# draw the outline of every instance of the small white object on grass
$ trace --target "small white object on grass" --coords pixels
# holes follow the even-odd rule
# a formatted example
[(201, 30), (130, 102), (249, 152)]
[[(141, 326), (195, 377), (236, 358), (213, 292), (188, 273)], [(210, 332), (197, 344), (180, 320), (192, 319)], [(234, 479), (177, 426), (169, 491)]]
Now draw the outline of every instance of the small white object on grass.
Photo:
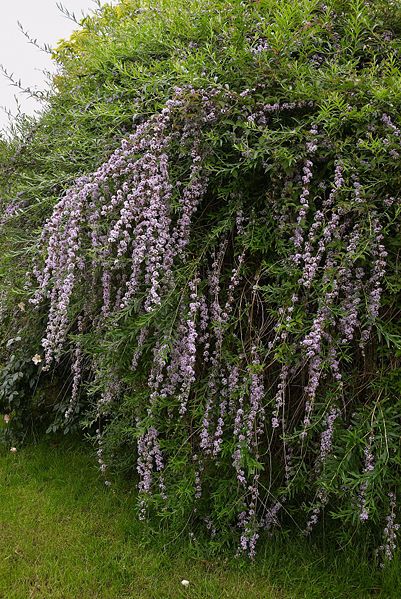
[(42, 359), (40, 355), (38, 354), (37, 354), (32, 357), (32, 362), (36, 365), (37, 365), (42, 362)]
[(17, 449), (14, 447), (13, 446), (10, 450), (11, 453), (17, 453)]
[(181, 582), (181, 585), (187, 588), (189, 586), (190, 582), (187, 580), (183, 579)]

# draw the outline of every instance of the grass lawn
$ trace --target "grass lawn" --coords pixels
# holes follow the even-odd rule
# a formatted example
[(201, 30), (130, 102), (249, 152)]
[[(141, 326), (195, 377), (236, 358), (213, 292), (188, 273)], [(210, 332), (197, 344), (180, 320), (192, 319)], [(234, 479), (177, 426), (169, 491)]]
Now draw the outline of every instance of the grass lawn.
[[(151, 599), (206, 598), (254, 599), (321, 598), (328, 599), (378, 597), (399, 599), (401, 595), (400, 561), (396, 561), (382, 573), (371, 569), (358, 550), (350, 548), (343, 552), (335, 552), (329, 548), (323, 553), (306, 541), (297, 538), (291, 541), (274, 541), (261, 547), (256, 563), (251, 564), (233, 558), (213, 559), (181, 537), (164, 545), (162, 538), (153, 544), (143, 542), (145, 525), (137, 523), (132, 512), (133, 495), (122, 488), (109, 490), (102, 484), (92, 458), (87, 455), (84, 448), (65, 444), (59, 445), (42, 445), (26, 447), (16, 454), (0, 453), (0, 597), (6, 599), (118, 599)], [(184, 578), (191, 582), (186, 589), (179, 583)]]

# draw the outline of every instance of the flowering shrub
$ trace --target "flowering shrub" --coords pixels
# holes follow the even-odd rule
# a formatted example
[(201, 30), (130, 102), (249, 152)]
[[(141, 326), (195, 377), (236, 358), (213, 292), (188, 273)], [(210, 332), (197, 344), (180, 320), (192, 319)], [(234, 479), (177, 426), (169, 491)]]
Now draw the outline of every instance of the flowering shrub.
[[(124, 4), (123, 28), (144, 30), (143, 46), (128, 47), (138, 70), (147, 70), (160, 31), (168, 22), (173, 32), (162, 34), (166, 48), (152, 67), (153, 91), (149, 91), (149, 72), (135, 91), (140, 112), (129, 131), (120, 130), (120, 140), (93, 170), (94, 154), (83, 170), (79, 148), (75, 149), (79, 171), (57, 200), (36, 208), (35, 218), (44, 223), (22, 286), (31, 306), (30, 317), (43, 332), (35, 352), (44, 359), (42, 378), (71, 367), (70, 396), (56, 407), (68, 427), (78, 421), (94, 433), (100, 470), (109, 486), (113, 467), (137, 472), (139, 515), (142, 519), (155, 512), (171, 521), (203, 524), (214, 538), (236, 535), (239, 552), (254, 557), (258, 538), (278, 527), (296, 527), (308, 536), (328, 518), (341, 521), (341, 534), (375, 535), (380, 559), (392, 557), (396, 546), (399, 481), (400, 298), (399, 265), (401, 211), (399, 170), (401, 139), (399, 72), (395, 62), (400, 46), (395, 26), (398, 10), (389, 2), (274, 3), (201, 3), (193, 3), (190, 18), (181, 4), (153, 9), (134, 2)], [(91, 47), (106, 26), (108, 37), (100, 57), (121, 47), (115, 13), (111, 19), (92, 19), (79, 51), (63, 49), (65, 69), (53, 104), (99, 59)], [(15, 231), (34, 211), (32, 198), (26, 208), (4, 201), (3, 231)], [(168, 54), (169, 43), (187, 15), (194, 36)], [(212, 36), (214, 57), (205, 58), (211, 52), (206, 35)], [(46, 190), (55, 180), (46, 173)], [(119, 85), (129, 96), (131, 83)], [(94, 150), (96, 130), (87, 146)], [(168, 85), (159, 73), (170, 74)]]

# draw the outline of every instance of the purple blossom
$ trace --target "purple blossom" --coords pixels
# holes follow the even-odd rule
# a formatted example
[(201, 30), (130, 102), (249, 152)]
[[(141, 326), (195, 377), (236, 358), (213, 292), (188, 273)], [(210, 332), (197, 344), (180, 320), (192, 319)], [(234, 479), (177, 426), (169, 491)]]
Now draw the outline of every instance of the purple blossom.
[[(369, 484), (369, 478), (365, 478), (365, 480), (361, 483), (358, 494), (359, 516), (360, 521), (364, 522), (368, 520), (369, 516), (367, 505), (367, 499), (366, 495)], [(374, 471), (375, 465), (375, 461), (374, 456), (372, 450), (372, 445), (374, 441), (374, 436), (372, 431), (369, 436), (367, 444), (364, 450), (364, 462), (363, 471), (364, 475), (368, 477), (370, 473)]]
[(289, 369), (287, 365), (283, 365), (280, 373), (278, 387), (274, 402), (275, 408), (274, 406), (272, 421), (272, 428), (274, 429), (279, 427), (280, 423), (280, 414), (284, 413), (285, 407), (285, 392), (286, 386), (288, 382), (288, 373)]
[(300, 260), (300, 255), (299, 251), (301, 250), (303, 243), (303, 234), (301, 225), (306, 216), (307, 212), (309, 209), (309, 201), (308, 199), (310, 194), (309, 185), (312, 179), (313, 173), (312, 171), (313, 163), (308, 157), (304, 163), (302, 181), (302, 190), (299, 201), (300, 203), (297, 220), (297, 225), (292, 240), (295, 250), (292, 258), (295, 264), (299, 264)]
[[(72, 365), (73, 380), (69, 405), (65, 413), (65, 417), (67, 420), (71, 418), (76, 408), (79, 392), (80, 385), (82, 378), (83, 355), (81, 345), (78, 341), (75, 347), (74, 354), (74, 361)], [(78, 323), (78, 330), (81, 334), (83, 330), (83, 318), (79, 316)]]
[[(154, 427), (150, 427), (138, 440), (138, 450), (137, 469), (139, 476), (139, 480), (138, 487), (139, 491), (140, 519), (144, 519), (146, 514), (146, 498), (151, 492), (154, 468), (159, 474), (164, 468), (164, 460), (160, 448), (158, 438), (158, 432)], [(162, 496), (165, 496), (165, 487), (162, 475), (159, 475), (159, 486)]]
[[(205, 122), (209, 122), (212, 109), (211, 95), (204, 104), (203, 114), (188, 119), (181, 133), (181, 142), (190, 145), (191, 167), (190, 178), (178, 199), (179, 209), (177, 221), (173, 224), (171, 212), (172, 185), (169, 172), (169, 145), (172, 138), (171, 123), (173, 113), (185, 105), (184, 94), (194, 95), (191, 88), (177, 91), (175, 96), (162, 110), (137, 127), (135, 132), (122, 141), (121, 145), (99, 169), (89, 176), (79, 178), (55, 207), (52, 215), (45, 225), (40, 244), (47, 246), (47, 256), (43, 270), (33, 268), (39, 286), (31, 302), (37, 306), (46, 298), (50, 299), (47, 330), (43, 342), (46, 366), (59, 357), (68, 332), (71, 297), (82, 278), (85, 262), (82, 249), (91, 243), (93, 248), (92, 268), (94, 273), (98, 265), (102, 267), (103, 316), (108, 317), (111, 311), (111, 288), (113, 270), (123, 285), (116, 291), (115, 304), (117, 310), (126, 307), (143, 284), (148, 288), (143, 308), (148, 312), (160, 305), (163, 295), (172, 284), (172, 268), (175, 261), (184, 258), (184, 251), (189, 239), (191, 220), (207, 188), (207, 181), (202, 173), (202, 160), (200, 140), (201, 129)], [(106, 236), (99, 231), (105, 217), (111, 222)], [(129, 260), (131, 273), (128, 277), (120, 270)]]
[(390, 504), (389, 508), (389, 512), (386, 518), (386, 525), (383, 532), (384, 542), (379, 548), (378, 552), (382, 555), (383, 560), (380, 566), (384, 567), (384, 561), (392, 561), (396, 547), (397, 536), (400, 525), (396, 521), (396, 516), (395, 512), (396, 508), (396, 496), (394, 492), (390, 492), (388, 495)]
[(327, 416), (326, 421), (326, 426), (325, 430), (321, 433), (320, 449), (319, 460), (319, 465), (324, 464), (325, 460), (332, 450), (333, 440), (334, 424), (336, 420), (340, 414), (339, 410), (335, 407), (333, 407)]

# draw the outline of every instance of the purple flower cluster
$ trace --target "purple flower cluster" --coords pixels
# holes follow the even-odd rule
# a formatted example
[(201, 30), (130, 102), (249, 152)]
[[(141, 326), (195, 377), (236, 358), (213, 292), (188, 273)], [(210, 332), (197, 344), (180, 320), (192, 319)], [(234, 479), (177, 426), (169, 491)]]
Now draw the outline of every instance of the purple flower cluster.
[(280, 427), (280, 414), (285, 411), (285, 390), (288, 383), (288, 377), (289, 367), (285, 364), (281, 369), (279, 379), (277, 392), (274, 401), (274, 407), (272, 420), (271, 424), (273, 429)]
[(317, 150), (316, 137), (318, 132), (316, 127), (313, 127), (310, 132), (312, 137), (312, 141), (307, 142), (306, 149), (309, 157), (304, 161), (304, 165), (302, 171), (302, 189), (299, 201), (300, 205), (297, 218), (295, 231), (292, 240), (295, 250), (295, 252), (292, 257), (293, 262), (297, 265), (301, 263), (302, 256), (300, 252), (304, 242), (302, 224), (306, 216), (309, 209), (309, 201), (310, 191), (309, 187), (313, 176), (313, 163), (311, 159)]
[(382, 286), (383, 280), (386, 270), (386, 264), (387, 252), (383, 244), (384, 237), (382, 231), (382, 227), (377, 216), (373, 214), (373, 235), (374, 235), (372, 252), (373, 262), (373, 268), (368, 283), (367, 316), (367, 326), (362, 332), (360, 345), (363, 349), (370, 336), (372, 325), (378, 316), (383, 288)]
[(242, 532), (240, 539), (240, 543), (237, 554), (242, 553), (254, 560), (256, 553), (256, 546), (259, 534), (260, 523), (257, 518), (257, 504), (259, 496), (259, 474), (255, 474), (253, 477), (252, 484), (249, 485), (247, 491), (249, 496), (249, 500), (247, 510), (240, 512), (238, 520), (238, 525)]
[[(335, 238), (339, 238), (339, 231), (340, 215), (334, 209), (327, 223), (324, 227), (325, 214), (328, 209), (331, 209), (344, 183), (342, 175), (342, 166), (338, 163), (335, 168), (333, 187), (328, 197), (323, 203), (322, 210), (316, 210), (314, 214), (314, 218), (309, 230), (308, 236), (304, 244), (302, 254), (297, 253), (293, 257), (293, 261), (297, 264), (304, 263), (303, 270), (299, 283), (307, 288), (311, 287), (312, 282), (316, 275), (318, 268), (327, 249), (328, 244)], [(309, 142), (308, 149), (310, 154), (316, 152), (317, 148), (316, 143)], [(306, 213), (302, 207), (298, 217), (297, 223), (300, 224), (300, 216), (304, 217)], [(316, 251), (314, 251), (314, 245), (318, 238), (318, 234), (322, 228), (322, 232), (318, 241)], [(302, 242), (298, 235), (299, 243), (296, 248), (299, 252)], [(310, 182), (304, 176), (302, 180), (304, 184)], [(317, 135), (317, 130), (313, 128), (312, 133)], [(301, 197), (301, 203), (306, 201)]]
[(105, 484), (107, 487), (111, 486), (111, 481), (108, 480), (106, 476), (107, 469), (107, 465), (104, 460), (103, 438), (100, 428), (96, 431), (98, 446), (97, 452), (99, 468), (101, 473), (105, 478)]
[[(269, 117), (273, 114), (284, 112), (292, 112), (314, 107), (314, 103), (310, 101), (300, 101), (296, 102), (285, 102), (279, 103), (279, 102), (264, 104), (259, 106), (247, 116), (247, 122), (251, 125), (260, 127), (264, 127), (267, 125)], [(312, 154), (314, 151), (314, 141), (307, 143), (307, 150)], [(251, 93), (251, 90), (245, 90), (245, 91), (240, 94), (243, 98)], [(316, 128), (313, 127), (312, 132), (313, 134), (317, 132)]]
[(333, 407), (327, 416), (326, 421), (326, 427), (321, 436), (320, 445), (319, 464), (324, 464), (327, 457), (332, 451), (333, 441), (334, 424), (336, 420), (340, 414), (340, 412), (337, 408)]
[(252, 54), (257, 55), (258, 55), (268, 50), (269, 50), (269, 44), (268, 44), (266, 39), (260, 38), (259, 40), (258, 38), (256, 45), (252, 46), (251, 49)]
[(320, 488), (317, 493), (317, 500), (315, 505), (312, 510), (305, 529), (304, 534), (309, 535), (317, 524), (322, 510), (328, 502), (328, 496), (325, 490)]
[[(367, 502), (366, 493), (368, 488), (369, 480), (367, 477), (361, 484), (358, 494), (359, 516), (360, 521), (363, 522), (367, 521), (369, 517), (369, 513), (367, 507)], [(364, 463), (363, 472), (365, 476), (374, 471), (375, 465), (375, 461), (374, 456), (372, 450), (372, 446), (374, 439), (373, 431), (369, 436), (367, 444), (364, 450)]]
[(179, 413), (182, 417), (187, 412), (187, 403), (189, 396), (192, 383), (195, 381), (195, 367), (197, 347), (197, 339), (198, 335), (197, 326), (197, 318), (200, 306), (197, 290), (200, 281), (198, 277), (188, 283), (189, 291), (189, 300), (188, 313), (183, 313), (177, 328), (177, 338), (172, 349), (171, 354), (170, 362), (167, 366), (164, 381), (161, 376), (158, 383), (161, 383), (159, 390), (159, 396), (163, 398), (169, 397), (178, 396), (180, 403)]
[(283, 506), (284, 498), (283, 502), (276, 500), (268, 510), (265, 513), (261, 521), (261, 526), (265, 530), (270, 531), (270, 530), (279, 526), (279, 520), (278, 515), (281, 510)]
[[(265, 391), (263, 379), (263, 372), (255, 372), (251, 371), (250, 375), (249, 392), (249, 411), (246, 417), (246, 435), (249, 446), (256, 446), (258, 437), (263, 431), (262, 425), (265, 411), (264, 404)], [(254, 355), (251, 365), (251, 369), (258, 369), (260, 366), (260, 360), (254, 347), (252, 351)]]
[[(140, 509), (139, 517), (143, 520), (146, 516), (146, 497), (150, 495), (152, 489), (153, 473), (154, 467), (159, 474), (164, 468), (164, 463), (158, 439), (158, 432), (154, 427), (150, 427), (138, 440), (137, 445), (138, 449), (137, 470), (139, 475)], [(158, 479), (160, 492), (165, 498), (165, 488), (163, 476), (160, 474)]]
[[(339, 319), (338, 328), (342, 337), (341, 342), (346, 343), (350, 342), (354, 337), (355, 331), (360, 323), (358, 313), (361, 302), (361, 297), (363, 289), (363, 283), (364, 271), (362, 267), (357, 267), (354, 272), (349, 268), (342, 270), (342, 288), (344, 292), (344, 298), (342, 306), (343, 310), (343, 316)], [(348, 245), (347, 251), (350, 249)]]
[(379, 552), (383, 558), (381, 565), (384, 566), (384, 560), (389, 561), (393, 559), (396, 546), (397, 533), (400, 527), (400, 526), (396, 521), (396, 496), (394, 492), (390, 492), (388, 495), (389, 499), (390, 507), (389, 513), (386, 518), (386, 525), (383, 532), (384, 540), (383, 544), (379, 548)]
[[(65, 413), (65, 417), (68, 421), (74, 413), (78, 399), (81, 380), (82, 378), (83, 354), (81, 346), (79, 342), (75, 345), (74, 356), (74, 360), (72, 366), (73, 380), (70, 399), (68, 407)], [(79, 316), (78, 321), (78, 329), (79, 333), (83, 333), (83, 318)]]
[[(39, 286), (31, 302), (37, 306), (47, 297), (50, 301), (47, 329), (43, 342), (47, 366), (60, 356), (69, 329), (69, 307), (73, 293), (82, 280), (82, 275), (85, 268), (85, 248), (91, 247), (93, 273), (100, 266), (103, 292), (102, 316), (107, 318), (112, 310), (112, 295), (114, 291), (114, 310), (126, 307), (144, 284), (147, 291), (143, 308), (149, 312), (161, 304), (163, 292), (172, 285), (172, 268), (175, 261), (185, 259), (184, 251), (189, 239), (192, 218), (207, 188), (207, 180), (203, 174), (201, 140), (202, 126), (215, 118), (212, 92), (204, 95), (202, 110), (187, 119), (181, 133), (174, 125), (175, 114), (186, 107), (197, 94), (193, 88), (177, 89), (173, 99), (169, 100), (164, 108), (139, 126), (97, 171), (86, 177), (81, 177), (55, 207), (52, 215), (45, 225), (41, 241), (47, 248), (47, 256), (43, 270), (36, 266), (33, 270)], [(170, 180), (169, 149), (173, 141), (188, 147), (191, 160), (191, 169), (187, 185), (176, 184), (175, 188)], [(178, 216), (174, 221), (171, 211), (173, 193), (178, 196)], [(127, 263), (131, 269), (127, 276)], [(116, 290), (117, 280), (120, 284)]]

